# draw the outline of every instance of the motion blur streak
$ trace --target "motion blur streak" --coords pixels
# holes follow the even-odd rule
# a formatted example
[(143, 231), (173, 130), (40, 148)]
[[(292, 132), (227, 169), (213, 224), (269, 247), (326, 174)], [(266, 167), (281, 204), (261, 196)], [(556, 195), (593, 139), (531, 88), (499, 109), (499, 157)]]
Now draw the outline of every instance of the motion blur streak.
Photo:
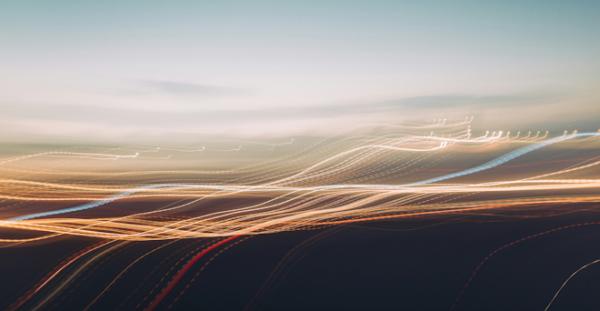
[(175, 287), (181, 280), (188, 271), (201, 259), (209, 253), (215, 249), (232, 241), (240, 237), (238, 236), (231, 236), (209, 246), (198, 253), (181, 268), (178, 272), (171, 280), (163, 290), (159, 293), (145, 310), (150, 311), (155, 310), (158, 306), (163, 300)]
[[(531, 191), (581, 191), (598, 188), (600, 181), (595, 175), (575, 178), (550, 179), (546, 177), (593, 171), (599, 162), (580, 164), (572, 162), (569, 168), (558, 167), (528, 158), (522, 165), (546, 166), (542, 174), (513, 178), (514, 173), (504, 172), (480, 175), (531, 153), (556, 145), (572, 144), (569, 148), (590, 148), (597, 144), (598, 132), (565, 134), (547, 139), (543, 137), (525, 142), (512, 138), (500, 131), (472, 138), (469, 122), (457, 122), (450, 125), (438, 124), (432, 129), (440, 135), (419, 135), (420, 126), (397, 129), (387, 126), (383, 132), (367, 131), (353, 134), (316, 149), (310, 147), (311, 153), (294, 150), (300, 145), (296, 140), (293, 149), (261, 164), (233, 170), (236, 174), (211, 175), (211, 183), (169, 182), (119, 187), (119, 180), (107, 180), (105, 185), (96, 181), (89, 183), (66, 183), (45, 175), (36, 180), (34, 175), (28, 179), (6, 178), (1, 180), (0, 197), (17, 202), (61, 202), (93, 200), (80, 205), (12, 216), (0, 222), (0, 227), (49, 233), (53, 235), (15, 239), (3, 238), (4, 243), (35, 241), (61, 234), (134, 241), (207, 237), (270, 233), (334, 223), (342, 223), (374, 219), (423, 215), (487, 205), (485, 200), (442, 202), (436, 196), (464, 193), (472, 195), (492, 192), (528, 195)], [(167, 200), (175, 198), (193, 200), (189, 203), (142, 212), (119, 211), (120, 217), (103, 217), (47, 218), (52, 216), (83, 212), (101, 207), (107, 207), (120, 201)], [(405, 181), (413, 176), (427, 176), (437, 163), (462, 166), (478, 159), (465, 160), (475, 152), (504, 153), (484, 163), (450, 173), (414, 181)], [(538, 198), (494, 200), (488, 204), (496, 207), (521, 205), (564, 200), (565, 196), (574, 201), (594, 201), (596, 196), (574, 195), (565, 193), (555, 197), (542, 196)], [(200, 201), (228, 200), (248, 197), (264, 201), (208, 213), (194, 207)], [(171, 220), (158, 220), (159, 213), (165, 216), (184, 211), (188, 217)], [(472, 175), (483, 181), (439, 184), (444, 181), (462, 179)], [(171, 170), (164, 178), (177, 178), (177, 170)], [(526, 145), (507, 152), (502, 151), (522, 143)], [(379, 180), (397, 180), (397, 183), (378, 183)], [(111, 192), (115, 194), (105, 198), (95, 198)], [(25, 161), (33, 156), (15, 157)], [(436, 170), (452, 170), (450, 165)], [(139, 163), (133, 162), (126, 166), (136, 167)], [(142, 161), (142, 156), (128, 161)], [(199, 174), (198, 179), (206, 178), (204, 174)], [(354, 181), (370, 181), (361, 184)]]
[(335, 137), (298, 137), (283, 139), (284, 143), (245, 141), (206, 142), (195, 146), (74, 146), (79, 151), (55, 151), (33, 150), (23, 155), (13, 154), (0, 161), (0, 216), (0, 247), (49, 244), (62, 238), (101, 240), (100, 244), (87, 248), (64, 261), (12, 304), (11, 309), (47, 307), (91, 267), (116, 250), (156, 242), (128, 263), (86, 302), (86, 309), (101, 308), (105, 296), (110, 295), (124, 278), (148, 259), (189, 239), (216, 238), (221, 240), (182, 256), (139, 304), (149, 310), (158, 308), (197, 263), (210, 252), (242, 236), (262, 235), (376, 221), (486, 212), (564, 204), (586, 204), (600, 201), (600, 133), (592, 132), (551, 134), (547, 131), (524, 135), (512, 135), (506, 130), (482, 130), (477, 136), (471, 126), (472, 118), (463, 121), (414, 124), (382, 125), (355, 130)]

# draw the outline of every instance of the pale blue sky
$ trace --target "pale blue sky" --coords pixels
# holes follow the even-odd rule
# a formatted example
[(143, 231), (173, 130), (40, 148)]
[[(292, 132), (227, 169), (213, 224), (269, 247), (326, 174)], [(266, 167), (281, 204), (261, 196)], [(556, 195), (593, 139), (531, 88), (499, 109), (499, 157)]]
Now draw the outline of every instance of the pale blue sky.
[[(331, 119), (331, 105), (343, 112), (345, 105), (363, 105), (361, 115), (384, 102), (424, 96), (429, 98), (505, 96), (511, 98), (538, 96), (537, 106), (550, 99), (555, 111), (567, 102), (577, 110), (570, 117), (575, 121), (595, 104), (600, 84), (600, 1), (199, 1), (0, 1), (0, 108), (4, 115), (0, 120), (10, 126), (13, 135), (35, 132), (35, 124), (47, 124), (59, 135), (76, 135), (85, 129), (106, 129), (106, 133), (146, 131), (151, 132), (246, 132), (251, 128), (255, 133), (298, 131), (308, 124), (299, 119), (313, 118), (325, 106)], [(132, 111), (142, 109), (147, 113), (198, 114), (196, 125), (175, 125), (131, 117), (114, 126), (119, 110)], [(276, 111), (287, 108), (299, 112), (297, 120), (272, 120), (273, 127), (265, 126), (264, 117), (252, 123), (252, 114), (240, 123), (240, 111), (267, 111), (266, 115), (278, 118)], [(398, 117), (416, 113), (418, 105), (399, 106)], [(202, 119), (202, 115), (219, 115), (218, 125)], [(229, 121), (226, 111), (236, 111), (237, 117)], [(488, 101), (482, 100), (481, 109), (487, 109)], [(96, 122), (82, 115), (96, 115)], [(47, 116), (29, 111), (48, 111)], [(346, 124), (362, 118), (356, 115)]]

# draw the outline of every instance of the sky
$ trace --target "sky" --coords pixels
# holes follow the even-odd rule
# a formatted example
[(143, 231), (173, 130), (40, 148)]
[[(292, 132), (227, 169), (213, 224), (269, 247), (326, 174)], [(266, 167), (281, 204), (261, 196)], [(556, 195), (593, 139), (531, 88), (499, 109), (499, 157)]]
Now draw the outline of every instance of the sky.
[(364, 123), (399, 122), (405, 119), (476, 116), (483, 125), (493, 127), (598, 127), (600, 76), (600, 1), (8, 1), (0, 2), (0, 137), (0, 141), (48, 141), (75, 140), (94, 141), (188, 139), (201, 135), (283, 136), (336, 131)]

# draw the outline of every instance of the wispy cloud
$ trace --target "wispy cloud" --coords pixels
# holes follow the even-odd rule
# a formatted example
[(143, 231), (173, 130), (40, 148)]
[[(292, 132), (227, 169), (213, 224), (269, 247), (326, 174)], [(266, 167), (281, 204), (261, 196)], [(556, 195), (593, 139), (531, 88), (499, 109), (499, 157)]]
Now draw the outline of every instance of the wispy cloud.
[[(527, 126), (535, 126), (540, 122), (546, 124), (551, 120), (558, 127), (572, 128), (591, 126), (590, 122), (596, 120), (589, 113), (591, 107), (589, 103), (569, 99), (568, 95), (548, 93), (531, 93), (481, 96), (477, 95), (443, 95), (367, 101), (333, 105), (249, 108), (238, 106), (234, 109), (219, 108), (218, 106), (206, 106), (180, 107), (176, 109), (158, 110), (127, 106), (111, 106), (62, 104), (8, 103), (0, 104), (0, 121), (18, 121), (26, 124), (50, 122), (56, 130), (61, 123), (77, 132), (80, 127), (128, 131), (157, 132), (165, 133), (185, 130), (190, 132), (205, 133), (234, 131), (244, 133), (252, 133), (259, 129), (263, 132), (285, 134), (287, 130), (315, 132), (315, 124), (328, 125), (321, 128), (327, 132), (332, 124), (344, 124), (351, 126), (359, 123), (396, 122), (409, 119), (476, 116), (478, 120), (484, 121), (486, 126), (507, 128)], [(13, 130), (18, 132), (20, 126), (15, 123)], [(564, 110), (566, 101), (571, 109)]]
[[(493, 95), (489, 96), (457, 95), (424, 96), (399, 99), (334, 105), (282, 107), (222, 109), (213, 107), (207, 108), (197, 107), (178, 110), (160, 110), (140, 109), (133, 107), (115, 107), (88, 105), (67, 105), (63, 104), (43, 105), (37, 105), (29, 103), (21, 103), (12, 107), (8, 105), (0, 105), (0, 113), (6, 117), (89, 122), (98, 122), (112, 125), (137, 123), (154, 124), (159, 123), (165, 125), (190, 124), (201, 122), (205, 124), (222, 124), (230, 122), (240, 123), (275, 120), (287, 120), (309, 118), (332, 118), (354, 116), (363, 116), (373, 114), (386, 114), (392, 116), (401, 116), (410, 113), (424, 112), (428, 114), (433, 110), (442, 112), (447, 111), (470, 112), (472, 107), (480, 110), (503, 109), (524, 105), (531, 108), (540, 105), (546, 105), (558, 102), (560, 97), (541, 94), (516, 94), (514, 95)], [(211, 94), (220, 92), (218, 88), (194, 84), (163, 82), (151, 82), (156, 87), (166, 89), (170, 92)]]
[(137, 83), (140, 86), (139, 91), (145, 91), (155, 93), (159, 93), (177, 96), (215, 97), (232, 96), (246, 95), (250, 93), (249, 90), (239, 88), (222, 86), (207, 84), (203, 84), (166, 80), (142, 80)]

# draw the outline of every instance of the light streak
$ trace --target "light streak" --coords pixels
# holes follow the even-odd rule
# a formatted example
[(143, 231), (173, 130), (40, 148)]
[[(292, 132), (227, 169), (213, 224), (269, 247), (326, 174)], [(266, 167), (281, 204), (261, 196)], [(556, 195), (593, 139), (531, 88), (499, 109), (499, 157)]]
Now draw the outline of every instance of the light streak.
[(64, 270), (72, 265), (80, 259), (90, 253), (107, 245), (112, 242), (105, 242), (92, 247), (87, 249), (77, 254), (41, 280), (41, 282), (37, 284), (14, 304), (9, 307), (9, 310), (17, 310), (24, 304), (33, 296), (37, 293), (48, 284), (55, 278)]
[(600, 263), (600, 259), (596, 259), (596, 260), (590, 262), (582, 266), (575, 271), (571, 274), (569, 276), (561, 285), (557, 291), (555, 293), (552, 298), (548, 303), (545, 308), (544, 311), (548, 311), (557, 298), (560, 293), (565, 287), (570, 280), (579, 273), (584, 270), (595, 264)]
[[(169, 146), (122, 155), (99, 152), (82, 153), (64, 152), (39, 152), (0, 161), (0, 204), (2, 216), (0, 229), (12, 235), (0, 238), (3, 247), (44, 242), (59, 236), (102, 239), (100, 246), (81, 252), (47, 275), (14, 305), (18, 308), (43, 292), (49, 292), (33, 307), (40, 308), (62, 292), (82, 272), (103, 256), (124, 245), (145, 241), (170, 241), (133, 260), (110, 281), (87, 306), (92, 306), (112, 288), (130, 268), (150, 254), (183, 239), (215, 238), (223, 239), (195, 254), (148, 305), (148, 309), (156, 308), (191, 268), (209, 252), (239, 237), (394, 219), (403, 219), (496, 211), (523, 207), (600, 202), (600, 168), (598, 132), (569, 133), (549, 139), (549, 133), (535, 130), (526, 135), (491, 129), (480, 135), (474, 133), (468, 117), (465, 121), (451, 122), (441, 119), (429, 124), (383, 125), (375, 131), (356, 131), (344, 136), (304, 142), (296, 139), (276, 144), (247, 141), (241, 143), (270, 146), (269, 153), (259, 148), (212, 149)], [(555, 150), (549, 146), (563, 143), (565, 149), (583, 147), (588, 151), (581, 158), (546, 161), (544, 156)], [(165, 150), (172, 152), (176, 161), (161, 161), (165, 157), (138, 157), (143, 152), (160, 152)], [(509, 165), (503, 170), (493, 170), (523, 156), (517, 168)], [(118, 159), (135, 157), (136, 161), (95, 161), (101, 159)], [(55, 160), (47, 157), (58, 157), (69, 161), (58, 166)], [(91, 256), (93, 252), (110, 243), (114, 245)], [(132, 151), (139, 147), (125, 146), (119, 149)], [(538, 157), (523, 157), (536, 150)], [(274, 147), (294, 145), (274, 151)], [(11, 233), (27, 233), (21, 238)], [(3, 165), (16, 162), (20, 165)]]
[(593, 137), (600, 136), (600, 133), (596, 132), (590, 132), (586, 133), (580, 133), (567, 136), (561, 136), (550, 139), (531, 145), (526, 146), (503, 155), (483, 164), (461, 171), (433, 178), (413, 183), (412, 185), (424, 185), (443, 181), (469, 175), (493, 168), (499, 166), (529, 153), (548, 146), (568, 140), (576, 138)]
[(158, 306), (164, 299), (175, 287), (181, 280), (188, 271), (201, 259), (209, 253), (215, 249), (240, 237), (238, 236), (232, 236), (221, 240), (205, 248), (199, 252), (186, 263), (177, 273), (171, 280), (167, 285), (152, 301), (145, 309), (147, 311), (151, 311), (155, 310)]
[(26, 155), (7, 159), (0, 161), (0, 166), (10, 163), (21, 161), (33, 158), (48, 156), (66, 156), (76, 158), (84, 158), (98, 160), (105, 160), (130, 159), (139, 157), (139, 152), (132, 154), (123, 155), (117, 154), (90, 153), (73, 152), (59, 151), (48, 151), (50, 152), (45, 152)]
[[(564, 191), (586, 191), (600, 188), (600, 178), (570, 178), (548, 179), (557, 175), (566, 175), (594, 168), (600, 161), (553, 171), (523, 178), (448, 184), (442, 182), (483, 172), (502, 165), (527, 154), (566, 141), (597, 137), (599, 132), (574, 133), (543, 140), (538, 139), (541, 135), (529, 135), (533, 140), (526, 145), (469, 168), (414, 182), (397, 183), (358, 183), (338, 182), (343, 178), (353, 181), (356, 171), (395, 163), (395, 156), (428, 155), (443, 155), (451, 150), (494, 143), (509, 145), (516, 143), (501, 131), (489, 131), (484, 135), (469, 139), (465, 131), (449, 127), (443, 121), (437, 125), (455, 135), (425, 136), (412, 133), (388, 134), (366, 139), (363, 134), (352, 138), (358, 145), (346, 145), (345, 150), (331, 153), (316, 161), (308, 155), (300, 163), (314, 162), (304, 167), (286, 170), (289, 174), (275, 178), (262, 177), (259, 165), (255, 171), (239, 171), (238, 183), (152, 183), (139, 186), (120, 183), (109, 186), (87, 184), (26, 180), (5, 178), (0, 180), (0, 198), (18, 202), (68, 201), (91, 201), (83, 204), (14, 216), (0, 220), (0, 228), (45, 232), (49, 235), (21, 239), (10, 238), (0, 239), (4, 243), (19, 243), (37, 241), (63, 234), (129, 241), (213, 237), (275, 233), (304, 227), (411, 216), (450, 213), (470, 209), (483, 209), (532, 204), (545, 204), (567, 200), (574, 202), (593, 202), (598, 199), (593, 195), (541, 195), (522, 199), (518, 193)], [(81, 213), (122, 200), (169, 200), (174, 198), (189, 199), (187, 203), (166, 208), (133, 213), (118, 217), (96, 218), (54, 218), (57, 216), (77, 212)], [(263, 202), (244, 205), (209, 213), (190, 212), (188, 217), (174, 220), (155, 220), (153, 215), (163, 215), (194, 206), (202, 200), (223, 200), (255, 197)], [(448, 203), (436, 202), (436, 195), (485, 194), (497, 193), (516, 195), (516, 198), (496, 200), (471, 200)], [(286, 162), (266, 162), (278, 171), (286, 166)], [(419, 162), (410, 160), (399, 167), (409, 167)], [(456, 123), (463, 126), (468, 123)]]

